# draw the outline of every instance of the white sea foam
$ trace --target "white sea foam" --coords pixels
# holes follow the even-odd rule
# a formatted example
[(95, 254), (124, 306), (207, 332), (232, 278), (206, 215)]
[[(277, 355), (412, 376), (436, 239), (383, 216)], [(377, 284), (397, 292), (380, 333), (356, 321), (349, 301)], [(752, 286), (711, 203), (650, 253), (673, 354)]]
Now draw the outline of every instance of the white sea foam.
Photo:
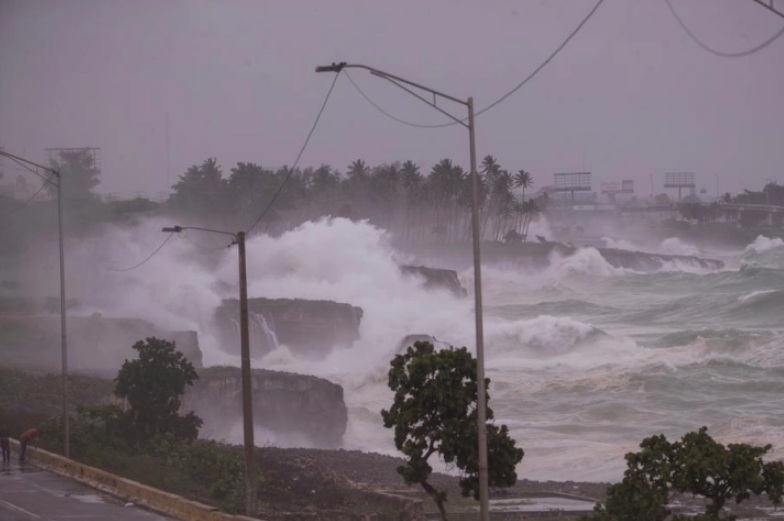
[(698, 262), (694, 262), (683, 259), (664, 259), (662, 262), (662, 268), (658, 271), (669, 272), (679, 272), (699, 274), (711, 273), (717, 271), (713, 269), (701, 266)]
[(686, 243), (679, 239), (674, 237), (670, 237), (662, 241), (660, 248), (660, 253), (675, 255), (692, 256), (699, 256), (700, 252), (698, 248), (693, 245)]
[(738, 301), (745, 302), (751, 300), (761, 295), (777, 292), (778, 290), (770, 289), (772, 290), (761, 290), (755, 291), (745, 295), (738, 297)]
[(753, 251), (761, 253), (784, 246), (784, 241), (780, 238), (773, 238), (773, 239), (760, 235), (751, 243), (745, 248), (744, 253), (747, 253)]
[(496, 352), (519, 352), (523, 350), (530, 354), (535, 354), (541, 357), (556, 356), (570, 352), (578, 347), (580, 343), (597, 333), (596, 329), (589, 324), (579, 322), (567, 317), (540, 316), (531, 320), (522, 320), (511, 322), (496, 323), (490, 322), (487, 327), (488, 342), (492, 344)]
[[(704, 277), (684, 277), (663, 273), (640, 274), (611, 267), (595, 248), (583, 248), (565, 259), (553, 256), (551, 266), (544, 273), (483, 268), (485, 307), (506, 306), (503, 317), (485, 311), (485, 358), (496, 422), (509, 424), (512, 435), (527, 452), (519, 474), (528, 479), (619, 480), (624, 466), (623, 456), (645, 437), (660, 432), (675, 437), (706, 424), (724, 439), (784, 444), (776, 429), (780, 401), (774, 383), (784, 364), (784, 334), (767, 331), (685, 336), (684, 345), (662, 348), (644, 348), (653, 339), (701, 326), (714, 330), (726, 327), (707, 318), (693, 326), (656, 309), (672, 288), (661, 289), (675, 279), (679, 295), (703, 290)], [(458, 299), (445, 291), (425, 291), (416, 278), (401, 276), (394, 252), (382, 231), (366, 223), (335, 219), (308, 223), (277, 238), (255, 235), (247, 243), (250, 297), (326, 299), (349, 303), (364, 309), (359, 340), (350, 346), (341, 346), (321, 360), (300, 359), (284, 345), (253, 362), (254, 366), (322, 376), (341, 384), (350, 415), (344, 447), (395, 454), (391, 430), (383, 428), (379, 411), (392, 402), (386, 379), (390, 360), (405, 334), (430, 334), (445, 342), (475, 349), (473, 298)], [(81, 272), (70, 280), (87, 308), (107, 314), (143, 318), (162, 328), (198, 330), (205, 363), (239, 365), (238, 356), (225, 354), (212, 339), (209, 322), (221, 299), (237, 294), (237, 250), (215, 252), (211, 266), (192, 261), (196, 246), (175, 236), (153, 259), (131, 272), (114, 272), (102, 269), (94, 260), (113, 267), (125, 267), (142, 259), (163, 240), (159, 231), (164, 222), (149, 221), (134, 229), (112, 230), (93, 248), (71, 254), (70, 270)], [(619, 310), (578, 320), (569, 316), (514, 317), (514, 305), (528, 306), (567, 297)], [(742, 303), (770, 291), (739, 281), (723, 290)], [(784, 245), (780, 239), (759, 238), (749, 247), (757, 253)], [(241, 441), (241, 428), (235, 426), (222, 437), (233, 442)], [(471, 270), (459, 274), (464, 287), (473, 292)], [(269, 433), (257, 432), (267, 443), (282, 444), (292, 441), (269, 438)]]
[(564, 257), (555, 252), (550, 254), (550, 265), (545, 273), (545, 277), (551, 280), (562, 279), (574, 275), (584, 275), (591, 276), (608, 277), (629, 272), (629, 270), (614, 267), (605, 260), (596, 248), (589, 247), (579, 249), (572, 255)]
[(528, 230), (528, 239), (535, 240), (536, 235), (551, 239), (553, 233), (549, 222), (544, 215), (540, 214), (531, 220)]
[(607, 248), (616, 249), (626, 250), (631, 251), (643, 251), (645, 250), (629, 240), (623, 239), (617, 239), (610, 237), (603, 237), (602, 240)]

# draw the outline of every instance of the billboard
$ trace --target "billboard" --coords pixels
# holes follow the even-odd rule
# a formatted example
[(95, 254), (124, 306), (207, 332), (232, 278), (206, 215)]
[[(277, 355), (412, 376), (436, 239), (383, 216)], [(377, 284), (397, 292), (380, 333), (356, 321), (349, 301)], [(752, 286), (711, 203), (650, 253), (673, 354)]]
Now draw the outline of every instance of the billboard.
[(600, 185), (600, 191), (606, 194), (629, 193), (634, 193), (633, 180), (623, 180), (621, 181), (616, 181), (602, 182)]
[(553, 190), (558, 192), (589, 191), (591, 190), (591, 172), (577, 172), (573, 173), (554, 173), (554, 185)]
[(664, 188), (693, 188), (696, 186), (695, 181), (695, 176), (694, 172), (666, 172), (665, 177)]

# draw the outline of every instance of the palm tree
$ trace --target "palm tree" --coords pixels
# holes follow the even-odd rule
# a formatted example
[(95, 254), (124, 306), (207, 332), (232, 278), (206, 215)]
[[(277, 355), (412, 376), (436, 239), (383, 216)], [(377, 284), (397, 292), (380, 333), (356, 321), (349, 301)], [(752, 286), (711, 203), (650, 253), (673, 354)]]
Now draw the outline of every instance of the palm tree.
[(425, 189), (435, 218), (434, 229), (443, 234), (445, 240), (450, 240), (456, 236), (460, 227), (459, 222), (461, 193), (463, 193), (463, 185), (467, 182), (468, 177), (463, 169), (448, 159), (443, 159), (433, 166), (425, 184)]
[(496, 241), (501, 234), (504, 222), (509, 215), (509, 208), (514, 197), (511, 192), (511, 188), (513, 181), (511, 174), (506, 170), (500, 170), (496, 175), (492, 181), (491, 190), (491, 196), (493, 203), (493, 210), (495, 221), (492, 237)]
[(486, 155), (482, 161), (482, 167), (480, 172), (484, 174), (488, 177), (493, 177), (501, 171), (500, 165), (495, 157), (491, 155)]
[(401, 181), (404, 187), (409, 190), (419, 187), (422, 182), (422, 177), (419, 166), (410, 160), (406, 160), (400, 167), (400, 171)]
[(523, 225), (522, 234), (524, 243), (527, 239), (528, 231), (533, 216), (537, 214), (540, 210), (535, 200), (530, 200), (523, 203), (524, 210), (523, 210), (525, 217)]
[(515, 188), (522, 187), (523, 189), (521, 200), (524, 201), (525, 199), (525, 190), (530, 187), (534, 184), (530, 173), (526, 171), (521, 169), (514, 176), (513, 182)]
[(342, 187), (345, 199), (344, 204), (349, 211), (344, 213), (356, 218), (361, 218), (370, 206), (367, 200), (369, 187), (370, 168), (363, 160), (357, 159), (350, 164), (346, 172), (346, 178), (342, 183)]
[(403, 232), (405, 235), (410, 236), (412, 226), (417, 233), (420, 227), (416, 222), (418, 217), (421, 216), (421, 212), (414, 210), (417, 206), (417, 203), (423, 199), (423, 192), (422, 187), (424, 180), (419, 167), (412, 160), (407, 160), (400, 166), (400, 183), (404, 192), (403, 196), (405, 200), (405, 219), (406, 223)]
[(360, 178), (365, 178), (370, 174), (370, 169), (365, 162), (361, 159), (357, 159), (352, 162), (349, 166), (346, 172), (349, 179)]
[(400, 162), (394, 162), (389, 164), (380, 165), (373, 168), (369, 182), (370, 184), (369, 198), (373, 204), (373, 211), (375, 215), (369, 215), (372, 221), (374, 217), (378, 219), (379, 224), (385, 221), (384, 225), (387, 230), (391, 230), (391, 226), (400, 192)]
[(481, 204), (480, 211), (484, 211), (485, 215), (481, 225), (480, 236), (484, 236), (485, 231), (491, 212), (494, 203), (493, 196), (493, 187), (495, 183), (495, 179), (501, 171), (500, 165), (497, 159), (491, 155), (486, 155), (483, 159), (481, 165), (480, 172), (483, 176), (478, 176), (480, 181), (484, 186), (486, 192), (489, 197), (487, 201), (489, 207), (485, 208)]

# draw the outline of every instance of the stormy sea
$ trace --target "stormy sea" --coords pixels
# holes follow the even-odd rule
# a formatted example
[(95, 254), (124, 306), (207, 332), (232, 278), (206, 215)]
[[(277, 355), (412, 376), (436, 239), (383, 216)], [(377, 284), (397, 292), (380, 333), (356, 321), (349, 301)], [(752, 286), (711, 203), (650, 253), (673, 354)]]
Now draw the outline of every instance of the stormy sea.
[[(652, 273), (611, 267), (593, 247), (585, 247), (566, 257), (552, 257), (548, 268), (534, 270), (524, 266), (483, 264), (484, 343), (491, 409), (526, 452), (517, 475), (532, 480), (616, 481), (622, 477), (625, 455), (649, 435), (662, 433), (673, 439), (705, 425), (720, 442), (773, 443), (773, 457), (784, 457), (784, 416), (780, 413), (784, 388), (784, 242), (760, 236), (743, 249), (704, 251), (674, 238), (644, 248), (649, 252), (696, 255), (725, 261), (722, 270), (707, 270), (688, 262), (673, 262)], [(460, 299), (446, 291), (426, 291), (418, 279), (401, 275), (399, 265), (424, 261), (395, 249), (387, 233), (368, 224), (334, 219), (309, 223), (275, 238), (259, 235), (247, 242), (250, 297), (324, 299), (348, 303), (364, 309), (359, 340), (317, 360), (296, 358), (284, 345), (252, 361), (254, 367), (318, 375), (342, 385), (350, 416), (343, 447), (395, 455), (392, 431), (383, 427), (379, 410), (390, 406), (391, 394), (386, 384), (389, 363), (406, 335), (431, 335), (445, 345), (475, 347), (473, 273), (469, 268), (457, 273), (469, 296)], [(188, 265), (184, 260), (198, 243), (179, 240), (166, 254), (173, 268), (167, 273), (159, 265), (133, 277), (136, 291), (175, 283), (178, 307), (165, 306), (169, 321), (199, 331), (205, 365), (238, 364), (238, 358), (213, 347), (205, 325), (221, 298), (220, 286), (236, 283), (236, 252), (216, 249), (213, 270)], [(170, 290), (142, 308), (121, 310), (160, 320), (163, 312), (151, 304), (172, 298)], [(258, 431), (257, 445), (289, 446), (297, 442)], [(226, 439), (240, 442), (240, 422), (226, 431)], [(640, 251), (641, 246), (627, 240), (613, 243), (613, 247)], [(424, 259), (437, 267), (440, 259)]]

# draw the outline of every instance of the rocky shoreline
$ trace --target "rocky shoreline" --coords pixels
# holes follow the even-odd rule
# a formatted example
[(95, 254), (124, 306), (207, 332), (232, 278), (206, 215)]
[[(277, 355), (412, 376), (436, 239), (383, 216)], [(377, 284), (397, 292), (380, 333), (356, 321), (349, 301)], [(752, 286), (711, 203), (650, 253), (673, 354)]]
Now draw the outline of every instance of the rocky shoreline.
[[(352, 510), (358, 498), (351, 494), (350, 490), (361, 491), (372, 490), (390, 492), (421, 499), (425, 516), (437, 515), (437, 511), (431, 499), (425, 495), (420, 487), (406, 485), (395, 469), (405, 461), (400, 458), (369, 452), (340, 449), (336, 450), (264, 447), (256, 450), (260, 468), (271, 475), (270, 487), (263, 491), (260, 500), (267, 505), (268, 512), (295, 511)], [(545, 496), (557, 496), (579, 498), (586, 501), (595, 501), (603, 499), (606, 484), (573, 482), (540, 482), (522, 479), (511, 489), (491, 491), (491, 499), (529, 498)], [(430, 482), (437, 488), (447, 491), (447, 506), (449, 513), (457, 515), (474, 513), (478, 503), (472, 499), (461, 497), (457, 476), (434, 473)], [(577, 519), (581, 513), (577, 512), (572, 515), (561, 511), (559, 519)], [(552, 518), (552, 514), (542, 511), (542, 519)], [(538, 519), (527, 512), (525, 519)]]
[[(439, 519), (435, 506), (419, 487), (406, 485), (396, 471), (403, 459), (376, 453), (342, 449), (332, 450), (296, 448), (290, 449), (264, 447), (256, 450), (259, 463), (276, 483), (262, 492), (262, 501), (266, 501), (269, 513), (295, 510), (309, 512), (351, 510), (357, 500), (350, 491), (375, 490), (400, 494), (421, 499), (425, 519)], [(572, 499), (590, 503), (604, 500), (608, 483), (565, 481), (535, 481), (520, 478), (515, 485), (509, 489), (489, 491), (493, 519), (539, 521), (556, 519), (568, 521), (575, 521), (590, 510), (568, 511), (544, 507), (537, 511), (500, 511), (501, 503), (529, 504), (534, 507), (540, 498), (555, 498)], [(437, 488), (447, 490), (447, 509), (452, 520), (475, 519), (478, 502), (461, 496), (456, 476), (434, 473), (430, 482)], [(752, 498), (741, 505), (727, 505), (727, 510), (742, 520), (761, 520), (782, 517), (765, 498)], [(700, 499), (689, 496), (676, 497), (670, 506), (674, 511), (695, 513), (704, 510)]]

